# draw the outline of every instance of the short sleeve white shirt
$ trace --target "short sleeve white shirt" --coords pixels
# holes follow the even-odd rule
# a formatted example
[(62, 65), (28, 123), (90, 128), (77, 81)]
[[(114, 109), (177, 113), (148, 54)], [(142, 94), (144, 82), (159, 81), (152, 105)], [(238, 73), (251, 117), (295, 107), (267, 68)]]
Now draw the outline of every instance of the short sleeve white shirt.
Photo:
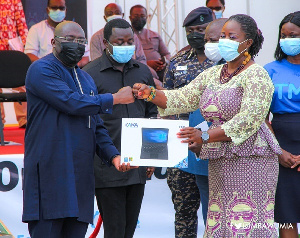
[[(51, 41), (54, 37), (54, 27), (50, 26), (47, 21), (48, 20), (44, 20), (32, 26), (29, 31), (28, 34), (26, 41), (25, 49), (24, 51), (26, 54), (29, 53), (36, 55), (39, 58), (43, 57), (48, 54), (53, 52), (52, 51), (53, 47), (51, 43)], [(85, 56), (89, 56), (89, 51), (87, 45), (86, 47), (86, 51), (84, 55)]]

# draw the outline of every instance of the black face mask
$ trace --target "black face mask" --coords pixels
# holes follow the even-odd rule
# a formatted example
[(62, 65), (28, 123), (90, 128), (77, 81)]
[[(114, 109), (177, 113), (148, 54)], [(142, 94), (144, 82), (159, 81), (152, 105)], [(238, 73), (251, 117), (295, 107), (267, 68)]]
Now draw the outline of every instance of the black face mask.
[(190, 46), (195, 49), (197, 50), (198, 49), (203, 49), (205, 44), (204, 37), (206, 35), (196, 32), (194, 32), (187, 35), (187, 40)]
[(61, 50), (61, 51), (58, 55), (61, 61), (69, 66), (75, 66), (82, 58), (85, 52), (85, 45), (73, 42), (60, 42)]
[(131, 22), (132, 25), (135, 30), (140, 31), (143, 29), (146, 23), (146, 18), (133, 18)]

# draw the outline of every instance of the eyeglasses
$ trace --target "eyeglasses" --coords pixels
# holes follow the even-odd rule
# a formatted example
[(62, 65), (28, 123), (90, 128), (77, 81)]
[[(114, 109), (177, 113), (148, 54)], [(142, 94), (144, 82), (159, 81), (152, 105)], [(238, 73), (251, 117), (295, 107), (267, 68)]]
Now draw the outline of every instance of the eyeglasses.
[(48, 6), (49, 9), (55, 10), (55, 11), (59, 9), (59, 10), (63, 11), (67, 8), (64, 6), (52, 6), (54, 7)]
[(55, 38), (61, 39), (71, 42), (73, 42), (86, 45), (87, 43), (88, 45), (88, 43), (87, 39), (83, 38), (77, 38), (73, 36), (69, 36), (63, 37), (59, 36), (55, 36)]

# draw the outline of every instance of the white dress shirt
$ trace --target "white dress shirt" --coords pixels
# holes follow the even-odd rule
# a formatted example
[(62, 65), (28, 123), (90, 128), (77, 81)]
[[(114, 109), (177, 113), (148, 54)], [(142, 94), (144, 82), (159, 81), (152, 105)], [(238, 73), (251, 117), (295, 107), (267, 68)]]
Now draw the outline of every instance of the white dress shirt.
[[(54, 37), (54, 27), (50, 26), (47, 21), (48, 20), (44, 20), (32, 26), (29, 31), (27, 36), (25, 48), (24, 52), (27, 53), (25, 54), (30, 53), (37, 56), (39, 58), (43, 57), (48, 54), (53, 52), (52, 51), (53, 47), (51, 43), (51, 41)], [(89, 56), (89, 48), (90, 47), (86, 46), (86, 50), (84, 56)]]

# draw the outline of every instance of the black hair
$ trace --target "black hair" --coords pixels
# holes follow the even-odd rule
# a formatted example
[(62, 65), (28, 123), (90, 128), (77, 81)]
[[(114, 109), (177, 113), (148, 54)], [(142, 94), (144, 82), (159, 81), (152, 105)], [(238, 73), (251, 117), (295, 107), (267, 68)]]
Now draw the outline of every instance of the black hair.
[(141, 8), (145, 9), (147, 15), (147, 9), (143, 6), (139, 4), (137, 5), (135, 5), (131, 7), (130, 11), (130, 15), (131, 15), (134, 8)]
[[(225, 0), (219, 0), (222, 5), (225, 6)], [(208, 4), (210, 0), (206, 0), (206, 7), (207, 5)]]
[(248, 51), (250, 55), (254, 58), (258, 53), (262, 46), (264, 39), (262, 32), (258, 28), (256, 23), (254, 19), (251, 17), (247, 15), (243, 14), (237, 14), (232, 16), (226, 21), (233, 21), (231, 20), (238, 22), (241, 26), (242, 31), (246, 34), (246, 39), (250, 39), (254, 40)]
[(47, 5), (49, 8), (50, 2), (51, 0), (48, 0)]
[(280, 61), (283, 59), (287, 58), (287, 56), (282, 50), (280, 46), (281, 32), (282, 26), (287, 23), (290, 22), (300, 27), (300, 11), (296, 11), (296, 12), (288, 14), (288, 15), (284, 17), (279, 26), (278, 42), (277, 45), (274, 56), (276, 59), (276, 60)]
[(115, 28), (120, 28), (124, 29), (129, 28), (133, 31), (131, 26), (126, 20), (122, 19), (114, 19), (108, 22), (107, 22), (104, 28), (104, 37), (108, 42), (109, 40), (109, 39), (112, 34), (112, 29)]

